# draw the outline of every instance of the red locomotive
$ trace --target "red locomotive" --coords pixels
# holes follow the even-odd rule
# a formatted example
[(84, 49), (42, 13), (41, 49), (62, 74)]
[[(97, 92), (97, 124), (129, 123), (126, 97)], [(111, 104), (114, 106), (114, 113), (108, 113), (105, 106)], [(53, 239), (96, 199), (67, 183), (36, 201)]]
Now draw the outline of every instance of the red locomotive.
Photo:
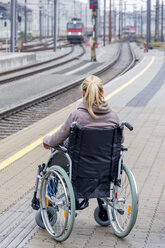
[(67, 25), (67, 40), (71, 43), (82, 43), (84, 39), (84, 25), (81, 21), (81, 20), (77, 18), (73, 18), (72, 21), (68, 22)]

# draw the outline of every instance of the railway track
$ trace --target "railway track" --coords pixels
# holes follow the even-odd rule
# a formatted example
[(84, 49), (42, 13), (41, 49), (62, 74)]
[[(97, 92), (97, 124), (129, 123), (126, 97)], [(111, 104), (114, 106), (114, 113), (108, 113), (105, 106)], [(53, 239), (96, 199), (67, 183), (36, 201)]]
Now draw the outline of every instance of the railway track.
[[(57, 91), (51, 93), (27, 103), (21, 105), (15, 108), (7, 110), (0, 114), (0, 139), (6, 138), (8, 136), (24, 128), (58, 110), (64, 107), (77, 100), (81, 97), (79, 86), (82, 81), (82, 77), (81, 79), (68, 86), (63, 87)], [(135, 56), (129, 44), (125, 42), (121, 45), (119, 50), (114, 60), (96, 73), (94, 74), (101, 77), (104, 84), (116, 77), (122, 73), (127, 71), (134, 65), (135, 61)], [(126, 51), (127, 48), (127, 56), (122, 56)]]
[[(49, 40), (45, 41), (47, 42), (42, 42), (37, 39), (35, 44), (29, 44), (27, 43), (23, 45), (22, 52), (34, 52), (38, 51), (51, 50), (53, 49), (53, 39)], [(57, 42), (62, 41), (66, 41), (66, 39), (64, 38), (59, 38), (57, 41)], [(66, 44), (62, 44), (64, 45), (57, 46), (57, 48), (65, 47)], [(7, 48), (0, 48), (0, 51), (6, 51), (6, 49)], [(15, 46), (15, 51), (18, 52), (18, 48), (16, 47)], [(9, 47), (7, 49), (8, 50), (11, 48)]]
[[(39, 73), (53, 69), (58, 67), (75, 60), (84, 55), (86, 51), (85, 52), (85, 48), (81, 45), (82, 51), (77, 55), (73, 56), (73, 57), (68, 59), (67, 56), (74, 52), (74, 46), (71, 46), (71, 51), (61, 56), (45, 61), (35, 64), (20, 68), (14, 70), (8, 71), (1, 73), (0, 74), (1, 79), (0, 80), (0, 84), (8, 83), (14, 81), (14, 80), (18, 80), (24, 78), (29, 77), (35, 74), (35, 75)], [(56, 63), (57, 60), (64, 59), (62, 58), (66, 58), (66, 59), (60, 62)], [(30, 72), (29, 70), (30, 68)]]
[[(39, 43), (35, 45), (28, 45), (23, 47), (22, 52), (33, 52), (42, 51), (49, 50), (53, 50), (54, 46), (53, 48), (53, 38), (52, 40), (44, 42), (45, 43)], [(58, 39), (57, 42), (62, 41), (66, 42), (65, 43), (61, 45), (57, 45), (57, 48), (63, 48), (67, 46), (68, 45), (70, 44), (65, 40), (67, 39)]]
[[(3, 76), (18, 72), (23, 71), (27, 69), (33, 68), (48, 64), (49, 63), (56, 61), (65, 57), (69, 55), (73, 52), (74, 48), (73, 46), (68, 45), (64, 47), (69, 47), (71, 48), (70, 51), (63, 55), (52, 59), (43, 61), (38, 63), (26, 66), (11, 70), (3, 72), (0, 73), (0, 77)], [(0, 83), (2, 81), (3, 84), (3, 80), (1, 80), (0, 79)], [(10, 81), (10, 78), (9, 79)]]

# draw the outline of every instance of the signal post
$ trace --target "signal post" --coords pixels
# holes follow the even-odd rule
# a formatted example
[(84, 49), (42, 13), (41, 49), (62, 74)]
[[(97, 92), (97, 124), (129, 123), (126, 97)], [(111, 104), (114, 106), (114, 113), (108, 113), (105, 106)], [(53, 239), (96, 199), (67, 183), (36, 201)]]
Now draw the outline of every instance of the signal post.
[(98, 0), (90, 0), (90, 5), (89, 7), (92, 11), (93, 28), (92, 42), (91, 51), (91, 61), (96, 61), (96, 54), (95, 50), (96, 42), (96, 20), (97, 12), (98, 4)]

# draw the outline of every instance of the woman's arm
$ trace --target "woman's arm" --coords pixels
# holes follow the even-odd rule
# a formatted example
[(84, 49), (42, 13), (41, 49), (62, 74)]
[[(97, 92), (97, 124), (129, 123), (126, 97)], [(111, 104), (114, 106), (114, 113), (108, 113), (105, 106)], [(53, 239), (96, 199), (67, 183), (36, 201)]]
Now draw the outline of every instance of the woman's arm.
[(53, 135), (49, 136), (45, 136), (43, 140), (44, 147), (47, 149), (49, 149), (45, 147), (45, 145), (49, 147), (53, 147), (57, 146), (62, 143), (65, 139), (69, 137), (71, 124), (74, 120), (75, 118), (75, 114), (73, 113), (75, 112), (71, 113), (67, 119), (62, 127), (56, 132)]

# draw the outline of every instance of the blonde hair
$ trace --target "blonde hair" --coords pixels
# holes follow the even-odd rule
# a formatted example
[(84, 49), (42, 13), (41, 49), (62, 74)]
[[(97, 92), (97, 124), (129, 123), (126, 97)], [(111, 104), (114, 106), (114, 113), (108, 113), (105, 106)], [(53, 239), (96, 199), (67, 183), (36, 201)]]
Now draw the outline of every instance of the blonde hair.
[(81, 90), (85, 92), (84, 99), (87, 103), (88, 107), (88, 111), (90, 115), (94, 118), (98, 118), (97, 117), (94, 113), (92, 108), (93, 106), (93, 105), (99, 108), (102, 108), (102, 106), (101, 106), (104, 100), (103, 95), (103, 84), (101, 79), (96, 76), (92, 75), (90, 75), (82, 82), (81, 86)]

